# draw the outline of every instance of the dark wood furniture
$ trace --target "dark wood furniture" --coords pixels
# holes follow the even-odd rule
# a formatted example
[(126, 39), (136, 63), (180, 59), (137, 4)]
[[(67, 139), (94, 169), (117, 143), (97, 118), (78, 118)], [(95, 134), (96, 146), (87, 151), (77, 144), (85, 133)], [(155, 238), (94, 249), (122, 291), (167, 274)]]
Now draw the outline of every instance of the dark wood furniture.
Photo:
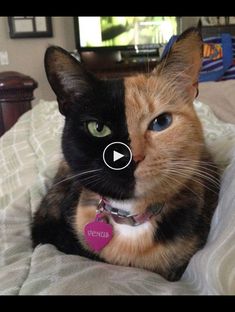
[(94, 67), (87, 65), (85, 65), (88, 70), (92, 72), (96, 75), (101, 78), (122, 78), (135, 75), (139, 73), (148, 73), (153, 70), (157, 63), (153, 61), (148, 61), (150, 62), (145, 62), (119, 63), (115, 63), (110, 66)]
[(33, 93), (34, 89), (37, 88), (38, 84), (35, 80), (28, 76), (18, 72), (10, 71), (0, 72), (0, 136), (5, 132), (11, 128), (22, 114), (31, 109), (31, 102), (34, 98)]
[(116, 61), (113, 57), (108, 54), (100, 54), (92, 52), (85, 52), (81, 54), (82, 62), (86, 69), (87, 69), (96, 75), (100, 78), (121, 78), (135, 75), (139, 73), (148, 73), (153, 70), (157, 63), (158, 59), (156, 58), (138, 57), (124, 58), (120, 61)]

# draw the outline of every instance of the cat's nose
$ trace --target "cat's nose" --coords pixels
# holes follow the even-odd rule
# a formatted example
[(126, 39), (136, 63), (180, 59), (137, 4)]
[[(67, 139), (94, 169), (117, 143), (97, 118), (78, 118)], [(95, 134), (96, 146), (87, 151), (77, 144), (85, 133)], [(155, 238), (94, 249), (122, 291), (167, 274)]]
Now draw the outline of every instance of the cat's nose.
[(144, 160), (145, 156), (140, 154), (136, 154), (138, 155), (133, 155), (133, 159), (136, 164), (138, 164), (140, 162)]

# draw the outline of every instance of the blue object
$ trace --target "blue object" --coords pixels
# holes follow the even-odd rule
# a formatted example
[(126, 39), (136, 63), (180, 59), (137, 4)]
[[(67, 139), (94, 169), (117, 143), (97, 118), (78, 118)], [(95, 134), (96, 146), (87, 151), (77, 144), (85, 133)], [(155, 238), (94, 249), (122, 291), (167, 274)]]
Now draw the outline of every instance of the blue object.
[(221, 39), (223, 54), (222, 60), (223, 60), (222, 68), (218, 70), (213, 70), (206, 72), (201, 72), (199, 78), (199, 82), (214, 81), (221, 79), (225, 73), (229, 68), (232, 65), (233, 61), (232, 41), (231, 35), (227, 33), (225, 33), (221, 35)]
[[(228, 69), (232, 66), (233, 62), (233, 51), (232, 38), (230, 34), (228, 33), (223, 33), (221, 36), (221, 41), (223, 53), (222, 62), (222, 68), (215, 70), (208, 70), (208, 72), (202, 68), (203, 71), (200, 74), (199, 78), (199, 82), (213, 81), (220, 80)], [(178, 37), (177, 35), (173, 35), (168, 42), (165, 47), (161, 56), (162, 60), (170, 50), (172, 46), (176, 41)]]
[(165, 56), (170, 50), (173, 44), (174, 44), (178, 37), (177, 35), (173, 35), (169, 40), (165, 47), (161, 56), (161, 59), (165, 57)]

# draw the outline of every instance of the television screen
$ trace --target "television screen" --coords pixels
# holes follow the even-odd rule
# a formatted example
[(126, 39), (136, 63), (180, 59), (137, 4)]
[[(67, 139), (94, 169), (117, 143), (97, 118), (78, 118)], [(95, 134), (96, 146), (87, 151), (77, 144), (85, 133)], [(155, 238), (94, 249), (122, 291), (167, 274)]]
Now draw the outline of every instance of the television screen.
[(89, 51), (97, 49), (133, 49), (137, 50), (155, 48), (167, 42), (173, 34), (177, 34), (177, 18), (168, 16), (166, 17), (150, 17), (152, 16), (145, 17), (141, 16), (127, 17), (121, 17), (117, 16), (113, 17), (93, 17), (75, 17), (75, 32), (78, 51)]

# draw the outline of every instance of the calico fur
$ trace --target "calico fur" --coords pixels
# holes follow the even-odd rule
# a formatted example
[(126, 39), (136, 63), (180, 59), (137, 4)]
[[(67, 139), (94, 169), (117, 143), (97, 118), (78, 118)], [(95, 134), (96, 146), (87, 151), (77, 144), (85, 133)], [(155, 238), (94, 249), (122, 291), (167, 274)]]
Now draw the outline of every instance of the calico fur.
[[(32, 227), (32, 236), (33, 246), (48, 243), (54, 244), (60, 251), (70, 254), (75, 254), (114, 264), (139, 267), (153, 271), (172, 281), (179, 280), (192, 256), (206, 243), (210, 227), (211, 219), (218, 200), (219, 184), (219, 176), (217, 168), (205, 145), (201, 124), (193, 108), (193, 101), (197, 92), (198, 73), (200, 69), (202, 44), (200, 35), (196, 29), (190, 29), (182, 34), (169, 52), (152, 73), (114, 80), (100, 80), (89, 73), (66, 51), (58, 47), (48, 47), (45, 57), (45, 66), (48, 79), (56, 95), (61, 113), (65, 115), (65, 124), (62, 140), (64, 159), (61, 163), (52, 185), (43, 199), (34, 217)], [(110, 216), (106, 219), (113, 227), (113, 239), (98, 253), (91, 250), (84, 240), (84, 226), (94, 220), (100, 196), (121, 200), (132, 199), (134, 203), (132, 209), (133, 213), (145, 213), (153, 203), (164, 203), (162, 211), (137, 227), (118, 223)], [(134, 158), (128, 167), (119, 171), (112, 170), (103, 164), (102, 154), (105, 147), (114, 141), (120, 141), (130, 146)], [(98, 120), (112, 129), (111, 135), (101, 138), (94, 137), (89, 134), (85, 125), (88, 120)], [(152, 120), (163, 113), (171, 113), (173, 123), (163, 131), (150, 131), (148, 127)]]

